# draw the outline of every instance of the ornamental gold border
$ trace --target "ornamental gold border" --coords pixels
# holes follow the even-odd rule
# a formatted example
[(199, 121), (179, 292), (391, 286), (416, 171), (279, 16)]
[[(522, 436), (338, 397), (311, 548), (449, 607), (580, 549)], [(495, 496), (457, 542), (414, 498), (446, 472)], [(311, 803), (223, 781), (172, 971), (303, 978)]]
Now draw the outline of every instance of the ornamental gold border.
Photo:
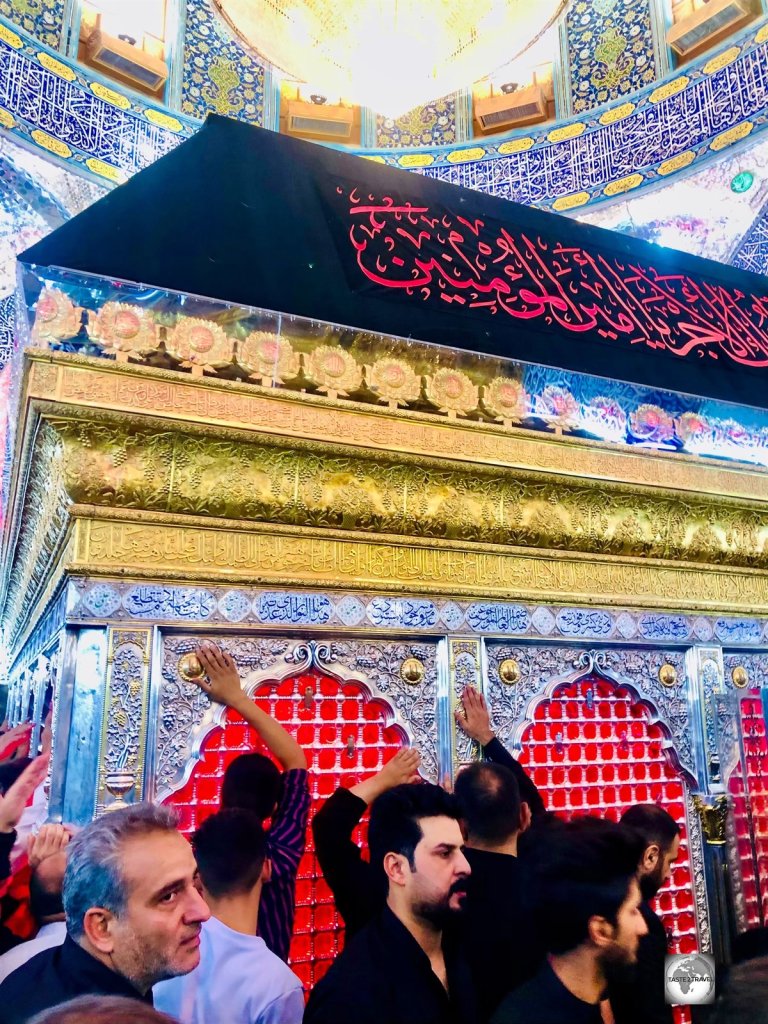
[(170, 430), (160, 418), (144, 417), (139, 422), (121, 413), (106, 412), (88, 417), (57, 416), (58, 405), (47, 407), (42, 421), (62, 445), (63, 486), (71, 502), (84, 505), (220, 518), (232, 522), (253, 520), (311, 529), (315, 527), (345, 529), (368, 534), (446, 538), (463, 541), (686, 561), (768, 568), (768, 517), (763, 504), (706, 495), (682, 499), (661, 489), (435, 459), (421, 455), (384, 454), (304, 439), (292, 441), (235, 429), (188, 424)]
[(292, 392), (278, 392), (257, 385), (208, 379), (196, 382), (171, 371), (140, 369), (82, 357), (30, 352), (25, 397), (41, 407), (45, 400), (94, 413), (97, 408), (132, 414), (136, 417), (151, 416), (213, 427), (235, 427), (239, 430), (377, 450), (504, 467), (657, 488), (661, 480), (672, 477), (676, 483), (666, 490), (768, 502), (768, 472), (755, 467), (728, 467), (693, 456), (624, 448), (606, 443), (469, 421), (436, 421), (434, 416), (407, 410), (393, 410)]
[(768, 573), (756, 570), (709, 567), (647, 559), (612, 557), (477, 544), (360, 535), (343, 531), (323, 531), (210, 520), (192, 524), (192, 517), (178, 517), (160, 513), (127, 513), (93, 516), (93, 508), (74, 506), (76, 544), (68, 571), (80, 575), (173, 581), (239, 582), (260, 585), (316, 587), (541, 602), (694, 611), (768, 613)]
[[(125, 774), (133, 776), (133, 784), (127, 789), (126, 794), (132, 791), (131, 802), (142, 799), (145, 768), (152, 640), (152, 627), (132, 623), (108, 627), (107, 666), (98, 762), (99, 768), (96, 796), (96, 811), (97, 815), (116, 807), (125, 806), (119, 796), (113, 795), (109, 787), (110, 766), (122, 752), (122, 747), (133, 739), (137, 747), (135, 762), (122, 768)], [(136, 695), (139, 699), (140, 707), (138, 718), (135, 722), (127, 722), (121, 725), (115, 713), (115, 707), (120, 707), (121, 699), (126, 696), (121, 685), (123, 681), (116, 679), (115, 660), (120, 647), (127, 644), (132, 644), (140, 648), (142, 660), (140, 675), (129, 684), (138, 687)], [(125, 725), (132, 725), (134, 736), (128, 736)]]

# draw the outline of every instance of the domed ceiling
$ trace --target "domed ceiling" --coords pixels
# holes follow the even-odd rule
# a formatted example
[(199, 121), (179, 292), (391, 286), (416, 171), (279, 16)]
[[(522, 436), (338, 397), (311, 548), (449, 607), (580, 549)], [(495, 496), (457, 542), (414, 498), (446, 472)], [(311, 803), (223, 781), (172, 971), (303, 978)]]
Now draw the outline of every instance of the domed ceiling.
[(425, 0), (345, 0), (214, 0), (215, 4), (240, 37), (262, 57), (297, 82), (309, 84), (321, 94), (364, 106), (389, 116), (398, 116), (417, 106), (464, 88), (520, 57), (567, 9), (571, 0)]

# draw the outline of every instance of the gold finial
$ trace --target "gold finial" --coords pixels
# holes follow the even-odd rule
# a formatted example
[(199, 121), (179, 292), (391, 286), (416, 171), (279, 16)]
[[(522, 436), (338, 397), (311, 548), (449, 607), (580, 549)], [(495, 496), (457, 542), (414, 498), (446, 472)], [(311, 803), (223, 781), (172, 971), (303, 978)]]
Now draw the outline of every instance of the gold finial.
[(738, 688), (745, 688), (747, 685), (749, 680), (748, 673), (745, 667), (741, 666), (737, 666), (733, 668), (731, 675), (734, 686)]
[(713, 804), (707, 804), (699, 795), (694, 795), (693, 800), (694, 806), (700, 818), (707, 845), (721, 846), (726, 844), (726, 825), (728, 813), (728, 801), (725, 795), (718, 796)]
[(180, 658), (178, 664), (178, 672), (182, 679), (188, 682), (194, 681), (203, 677), (205, 673), (202, 665), (196, 654), (192, 653), (187, 653)]
[(510, 658), (502, 661), (499, 666), (498, 671), (501, 681), (507, 685), (514, 685), (520, 680), (521, 674), (520, 668), (517, 661)]
[(411, 685), (418, 685), (424, 679), (425, 673), (425, 667), (422, 661), (414, 657), (406, 659), (402, 664), (400, 671), (401, 678), (407, 683)]
[(677, 671), (675, 667), (669, 663), (666, 663), (661, 666), (658, 673), (658, 677), (661, 683), (666, 687), (673, 687), (677, 681)]

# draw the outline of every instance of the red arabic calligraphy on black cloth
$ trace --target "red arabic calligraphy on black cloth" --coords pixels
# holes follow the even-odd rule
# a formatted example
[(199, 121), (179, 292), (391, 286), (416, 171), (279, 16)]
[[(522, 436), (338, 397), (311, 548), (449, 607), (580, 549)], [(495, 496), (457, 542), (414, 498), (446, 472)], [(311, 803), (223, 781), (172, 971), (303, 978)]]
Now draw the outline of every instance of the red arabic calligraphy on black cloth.
[(414, 303), (451, 308), (456, 312), (526, 323), (530, 327), (549, 328), (667, 352), (683, 359), (711, 357), (755, 368), (768, 367), (768, 298), (681, 273), (663, 272), (648, 264), (557, 241), (523, 229), (510, 229), (490, 219), (470, 219), (432, 205), (400, 199), (395, 194), (373, 195), (354, 187), (338, 185), (336, 192), (347, 219), (349, 243), (363, 280), (357, 286), (396, 293)]

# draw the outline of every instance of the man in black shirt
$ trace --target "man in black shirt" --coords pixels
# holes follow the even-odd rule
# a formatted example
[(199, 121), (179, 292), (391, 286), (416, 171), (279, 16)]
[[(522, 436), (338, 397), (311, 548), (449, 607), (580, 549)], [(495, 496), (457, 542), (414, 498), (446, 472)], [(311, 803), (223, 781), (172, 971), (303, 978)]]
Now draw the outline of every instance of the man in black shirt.
[[(498, 760), (478, 762), (463, 768), (455, 780), (455, 794), (460, 805), (466, 839), (465, 854), (472, 869), (466, 911), (461, 923), (462, 935), (476, 988), (480, 1020), (487, 1021), (505, 995), (535, 973), (545, 954), (536, 940), (536, 933), (525, 897), (524, 867), (518, 858), (518, 835), (527, 828), (532, 816), (529, 801), (539, 814), (544, 805), (534, 785), (494, 736), (485, 702), (478, 692), (468, 688), (463, 695), (463, 712), (455, 716), (461, 729), (493, 754), (497, 745), (503, 753)], [(521, 801), (521, 781), (528, 799)]]
[(37, 1013), (74, 997), (87, 994), (121, 995), (152, 1004), (151, 986), (160, 980), (187, 973), (199, 964), (200, 927), (211, 913), (195, 887), (196, 866), (190, 845), (176, 830), (173, 812), (146, 803), (114, 811), (90, 824), (70, 841), (62, 893), (68, 933), (62, 945), (39, 953), (8, 976), (0, 986), (0, 1024), (24, 1024)]
[(616, 1024), (672, 1024), (673, 1016), (672, 1007), (665, 1001), (665, 963), (668, 950), (667, 936), (663, 923), (650, 906), (650, 902), (671, 876), (671, 869), (679, 854), (680, 841), (678, 824), (664, 809), (655, 804), (645, 804), (632, 806), (621, 818), (621, 823), (631, 827), (643, 837), (644, 845), (638, 872), (638, 878), (643, 899), (641, 910), (649, 932), (640, 940), (636, 973), (632, 978), (618, 980), (610, 987), (608, 995)]
[(387, 887), (386, 906), (351, 941), (310, 995), (304, 1024), (476, 1024), (474, 992), (469, 971), (461, 953), (448, 939), (443, 929), (463, 908), (470, 868), (462, 852), (463, 839), (459, 822), (459, 810), (454, 798), (439, 787), (424, 783), (398, 785), (374, 800), (369, 828), (370, 870), (383, 873)]
[(585, 818), (568, 823), (558, 823), (543, 831), (537, 841), (534, 860), (535, 904), (536, 918), (549, 958), (533, 978), (509, 994), (492, 1017), (492, 1024), (602, 1024), (600, 1004), (610, 979), (636, 962), (638, 940), (648, 931), (640, 910), (641, 894), (635, 874), (642, 846), (640, 838), (624, 827), (602, 819)]
[[(387, 895), (382, 873), (373, 870), (352, 837), (353, 832), (369, 806), (378, 796), (397, 785), (418, 780), (419, 752), (413, 749), (403, 749), (378, 773), (349, 789), (341, 787), (327, 800), (314, 817), (312, 824), (316, 854), (324, 877), (332, 891), (338, 911), (345, 923), (347, 939), (368, 923), (384, 904)], [(485, 701), (476, 690), (468, 686), (461, 697), (465, 713), (456, 716), (460, 727), (481, 745), (486, 760), (503, 766), (513, 774), (519, 789), (521, 825), (540, 816), (545, 810), (541, 796), (522, 766), (508, 752), (493, 733)]]

